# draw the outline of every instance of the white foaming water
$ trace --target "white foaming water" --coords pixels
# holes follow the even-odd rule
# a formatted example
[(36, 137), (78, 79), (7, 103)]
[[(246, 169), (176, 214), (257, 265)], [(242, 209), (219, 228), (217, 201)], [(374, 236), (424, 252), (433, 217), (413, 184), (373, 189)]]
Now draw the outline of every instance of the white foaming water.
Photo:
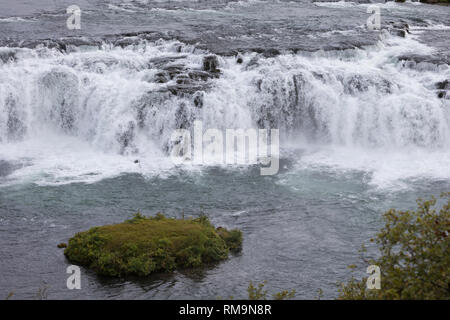
[(311, 170), (331, 173), (352, 170), (368, 173), (365, 177), (367, 183), (375, 189), (386, 190), (395, 190), (408, 189), (411, 182), (423, 180), (432, 181), (450, 181), (450, 153), (446, 150), (439, 150), (431, 151), (415, 148), (387, 151), (382, 149), (372, 150), (357, 148), (330, 147), (308, 152), (303, 155), (295, 167), (294, 172), (298, 171)]
[(345, 8), (352, 7), (358, 5), (357, 3), (349, 1), (337, 1), (335, 2), (316, 2), (314, 3), (315, 5), (320, 7), (335, 8)]
[[(174, 167), (168, 162), (166, 156), (156, 148), (149, 148), (148, 152), (139, 156), (139, 158), (128, 156), (122, 156), (115, 153), (102, 152), (95, 148), (91, 144), (76, 137), (66, 136), (59, 136), (51, 132), (42, 132), (38, 137), (28, 139), (22, 142), (3, 144), (0, 154), (0, 158), (22, 167), (5, 178), (1, 184), (8, 185), (18, 183), (36, 183), (40, 185), (56, 185), (80, 182), (87, 183), (94, 183), (106, 178), (112, 178), (124, 173), (134, 173), (155, 176)], [(139, 163), (135, 163), (135, 159), (139, 159)]]
[(29, 19), (20, 17), (10, 17), (6, 18), (0, 18), (0, 22), (31, 22), (35, 21), (33, 19)]
[[(412, 53), (430, 55), (434, 50), (418, 42), (412, 37), (405, 39), (392, 39), (387, 37), (376, 48), (298, 55), (286, 54), (273, 58), (264, 58), (254, 54), (244, 55), (244, 64), (237, 64), (234, 57), (220, 58), (221, 77), (194, 84), (181, 94), (186, 87), (179, 86), (179, 76), (201, 68), (203, 58), (207, 53), (177, 42), (142, 43), (122, 49), (105, 46), (100, 50), (77, 51), (67, 54), (47, 49), (1, 49), (0, 53), (13, 51), (15, 60), (1, 65), (0, 82), (0, 159), (25, 165), (4, 179), (9, 182), (34, 182), (40, 184), (56, 184), (76, 182), (93, 182), (125, 172), (132, 172), (150, 175), (161, 174), (174, 169), (167, 154), (171, 147), (169, 139), (175, 129), (191, 128), (194, 120), (202, 120), (204, 128), (280, 128), (281, 142), (295, 141), (293, 148), (319, 149), (298, 159), (300, 166), (361, 170), (372, 172), (371, 184), (382, 187), (404, 179), (418, 177), (450, 179), (450, 111), (449, 100), (437, 98), (434, 83), (450, 78), (449, 68), (445, 65), (405, 65), (395, 57)], [(177, 69), (179, 74), (167, 82), (156, 81), (161, 72), (167, 74)], [(194, 98), (199, 95), (203, 98), (200, 106)]]

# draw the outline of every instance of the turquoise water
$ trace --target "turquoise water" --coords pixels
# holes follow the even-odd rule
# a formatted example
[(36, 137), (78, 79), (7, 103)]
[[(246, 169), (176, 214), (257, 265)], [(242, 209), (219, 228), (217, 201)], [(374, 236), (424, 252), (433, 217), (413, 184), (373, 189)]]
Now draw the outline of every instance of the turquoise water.
[[(448, 181), (415, 181), (410, 189), (396, 192), (376, 190), (365, 182), (367, 174), (358, 171), (330, 172), (323, 170), (304, 170), (286, 169), (277, 176), (262, 177), (254, 173), (258, 168), (239, 171), (210, 168), (200, 173), (182, 172), (163, 178), (148, 178), (135, 174), (126, 174), (92, 184), (71, 184), (59, 186), (18, 185), (0, 188), (0, 200), (1, 282), (2, 293), (15, 292), (16, 297), (32, 299), (40, 287), (48, 286), (48, 299), (92, 298), (171, 299), (187, 298), (204, 299), (229, 296), (244, 298), (249, 281), (257, 282), (267, 280), (269, 290), (274, 292), (289, 288), (296, 289), (298, 298), (313, 299), (321, 287), (326, 298), (335, 298), (337, 293), (336, 282), (348, 279), (350, 275), (347, 265), (360, 262), (358, 250), (363, 242), (367, 244), (371, 255), (375, 253), (369, 242), (381, 225), (381, 212), (391, 207), (406, 209), (414, 207), (414, 198), (434, 194), (449, 188)], [(98, 277), (87, 269), (82, 269), (82, 290), (68, 290), (65, 283), (67, 278), (65, 271), (69, 263), (56, 245), (67, 240), (75, 233), (93, 226), (121, 222), (138, 210), (147, 215), (153, 215), (160, 211), (171, 217), (196, 216), (201, 212), (206, 213), (215, 225), (241, 229), (244, 234), (243, 251), (226, 261), (211, 267), (152, 276), (147, 279), (107, 279)], [(362, 273), (366, 267), (360, 263)]]

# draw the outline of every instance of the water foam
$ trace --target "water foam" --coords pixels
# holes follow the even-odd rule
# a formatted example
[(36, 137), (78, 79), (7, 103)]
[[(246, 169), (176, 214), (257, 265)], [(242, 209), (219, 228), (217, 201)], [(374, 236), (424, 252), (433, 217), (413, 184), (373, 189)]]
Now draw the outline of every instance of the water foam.
[[(377, 47), (353, 50), (296, 54), (283, 54), (273, 58), (265, 58), (255, 53), (243, 55), (244, 63), (238, 65), (234, 57), (219, 57), (222, 74), (219, 78), (211, 78), (193, 91), (174, 95), (167, 89), (176, 84), (176, 78), (162, 84), (154, 79), (161, 70), (200, 70), (205, 52), (175, 41), (142, 42), (123, 48), (104, 45), (102, 49), (79, 50), (66, 54), (48, 48), (26, 49), (12, 49), (11, 59), (0, 66), (0, 158), (9, 161), (32, 160), (7, 178), (11, 181), (29, 181), (41, 184), (55, 184), (77, 182), (93, 182), (125, 172), (141, 173), (150, 175), (172, 170), (168, 155), (172, 131), (179, 128), (191, 128), (194, 119), (202, 119), (205, 128), (219, 129), (268, 127), (280, 129), (281, 142), (295, 141), (293, 148), (303, 147), (321, 150), (297, 160), (304, 165), (364, 170), (372, 173), (371, 183), (380, 187), (413, 176), (440, 179), (449, 179), (450, 110), (448, 100), (436, 97), (434, 83), (450, 78), (450, 70), (444, 66), (431, 67), (424, 71), (406, 67), (397, 57), (410, 54), (432, 55), (434, 51), (411, 36), (402, 39), (386, 37)], [(201, 93), (202, 105), (198, 106), (192, 97)], [(134, 159), (141, 159), (139, 164), (134, 163)]]

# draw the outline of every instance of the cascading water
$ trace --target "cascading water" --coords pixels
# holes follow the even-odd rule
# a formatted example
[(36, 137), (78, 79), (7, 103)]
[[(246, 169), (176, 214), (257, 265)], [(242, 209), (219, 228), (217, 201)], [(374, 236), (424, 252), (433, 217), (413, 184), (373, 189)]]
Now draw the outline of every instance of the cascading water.
[[(194, 120), (202, 120), (205, 128), (280, 128), (282, 144), (292, 140), (306, 144), (317, 146), (326, 145), (367, 149), (396, 150), (411, 147), (426, 150), (447, 150), (450, 143), (450, 117), (449, 100), (437, 94), (436, 83), (443, 83), (450, 75), (448, 65), (410, 64), (397, 58), (412, 51), (430, 54), (432, 49), (412, 39), (394, 39), (387, 37), (376, 46), (365, 50), (359, 49), (308, 54), (284, 54), (271, 58), (265, 58), (255, 53), (245, 54), (239, 64), (234, 57), (219, 57), (220, 72), (203, 71), (202, 61), (208, 53), (175, 41), (137, 42), (124, 48), (104, 45), (99, 49), (73, 49), (66, 53), (44, 47), (36, 49), (1, 48), (2, 63), (0, 78), (0, 140), (3, 148), (23, 148), (27, 141), (43, 145), (47, 139), (64, 138), (79, 140), (100, 153), (140, 157), (166, 157), (170, 148), (169, 138), (175, 129), (191, 129)], [(22, 157), (34, 158), (24, 148), (20, 153)]]
[[(295, 289), (297, 298), (315, 299), (319, 287), (327, 299), (337, 298), (336, 283), (350, 279), (348, 265), (355, 264), (364, 277), (367, 265), (361, 266), (358, 251), (364, 242), (371, 256), (375, 248), (370, 240), (382, 226), (382, 213), (390, 208), (414, 209), (416, 200), (450, 190), (450, 126), (449, 7), (410, 2), (379, 1), (236, 0), (79, 0), (81, 29), (67, 29), (67, 7), (75, 4), (70, 0), (0, 1), (0, 244), (0, 300), (14, 291), (14, 298), (34, 299), (45, 283), (50, 299), (122, 298), (133, 299), (208, 299), (219, 297), (246, 298), (247, 285), (268, 280), (269, 293)], [(138, 210), (145, 215), (163, 214), (178, 218), (207, 214), (214, 225), (243, 230), (243, 251), (237, 256), (205, 269), (146, 277), (142, 279), (103, 279), (81, 268), (82, 290), (68, 290), (66, 268), (70, 265), (57, 245), (81, 230), (126, 220)], [(198, 119), (204, 129), (279, 129), (281, 149), (278, 173), (262, 176), (260, 165), (173, 164), (170, 153), (178, 143), (170, 138), (176, 129), (193, 130)], [(376, 2), (380, 9), (381, 31), (367, 29), (368, 8)]]

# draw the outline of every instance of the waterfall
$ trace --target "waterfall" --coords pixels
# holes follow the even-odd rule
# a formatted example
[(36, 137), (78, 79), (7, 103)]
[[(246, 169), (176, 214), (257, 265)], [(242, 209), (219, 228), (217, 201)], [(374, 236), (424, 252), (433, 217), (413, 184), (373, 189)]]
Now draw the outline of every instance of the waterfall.
[(446, 92), (450, 73), (447, 64), (417, 63), (404, 57), (411, 53), (432, 54), (432, 49), (412, 39), (387, 39), (372, 48), (310, 53), (283, 53), (275, 57), (265, 57), (256, 53), (245, 53), (237, 57), (217, 57), (218, 70), (209, 70), (204, 62), (210, 55), (204, 51), (177, 41), (148, 42), (143, 39), (126, 46), (115, 46), (104, 44), (99, 48), (72, 48), (66, 52), (47, 47), (29, 48), (0, 48), (0, 155), (7, 157), (6, 150), (14, 145), (39, 140), (43, 144), (52, 136), (60, 140), (79, 141), (102, 153), (139, 157), (160, 153), (166, 157), (170, 151), (170, 137), (175, 129), (191, 129), (194, 120), (202, 120), (204, 128), (276, 128), (280, 130), (281, 141), (303, 141), (311, 145), (326, 145), (367, 149), (396, 150), (412, 147), (425, 150), (447, 150), (450, 144), (450, 103)]

